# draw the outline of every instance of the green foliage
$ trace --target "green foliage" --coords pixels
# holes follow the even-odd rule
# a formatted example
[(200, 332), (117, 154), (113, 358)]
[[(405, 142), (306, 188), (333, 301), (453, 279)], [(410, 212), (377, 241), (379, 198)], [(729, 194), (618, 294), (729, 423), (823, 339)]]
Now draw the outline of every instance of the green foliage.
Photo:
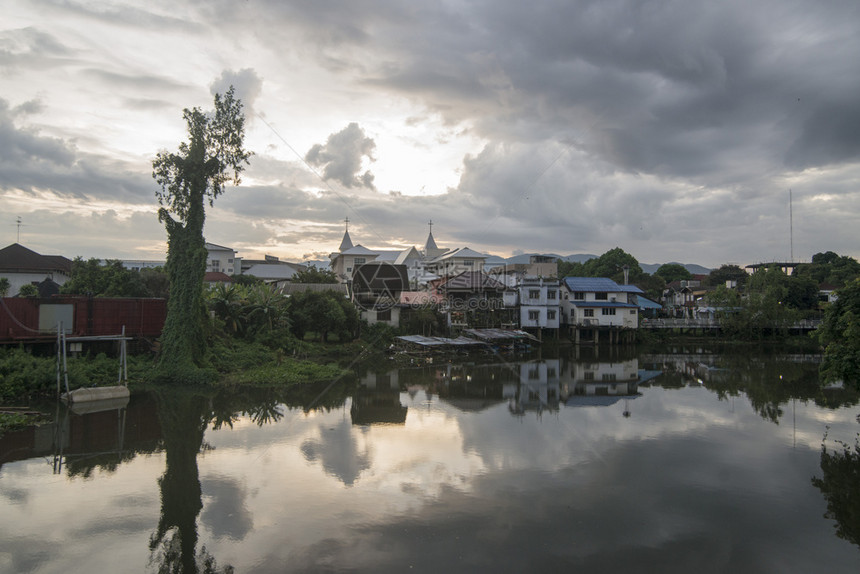
[(733, 290), (720, 285), (709, 294), (709, 301), (713, 306), (722, 308), (719, 312), (722, 329), (732, 338), (743, 340), (760, 340), (772, 335), (786, 335), (789, 328), (803, 317), (802, 309), (808, 309), (817, 299), (817, 290), (809, 291), (807, 283), (788, 276), (777, 267), (771, 267), (767, 269), (760, 269), (748, 279), (746, 296), (742, 298)]
[(840, 256), (831, 251), (813, 254), (812, 263), (799, 265), (794, 274), (800, 277), (807, 277), (817, 284), (826, 283), (837, 287), (843, 287), (860, 277), (860, 262), (848, 256)]
[(827, 511), (824, 516), (836, 521), (836, 533), (838, 537), (860, 546), (860, 438), (856, 438), (853, 448), (847, 444), (837, 441), (841, 448), (829, 452), (822, 443), (820, 466), (823, 474), (821, 478), (813, 477), (812, 484), (821, 491), (827, 502)]
[(38, 357), (17, 348), (0, 348), (0, 403), (8, 402), (25, 397), (42, 395), (51, 389), (56, 389), (56, 361), (48, 358)]
[(168, 311), (161, 339), (161, 349), (158, 365), (162, 376), (175, 379), (191, 376), (197, 368), (202, 367), (205, 354), (203, 284), (207, 254), (203, 234), (205, 217), (204, 200), (212, 203), (224, 190), (229, 181), (238, 186), (240, 175), (252, 154), (244, 149), (244, 116), (241, 102), (235, 99), (232, 86), (224, 96), (216, 94), (214, 98), (214, 112), (207, 114), (197, 108), (185, 109), (183, 115), (187, 125), (189, 141), (180, 143), (178, 153), (159, 152), (153, 163), (153, 177), (162, 188), (156, 194), (161, 206), (158, 213), (159, 219), (165, 225), (168, 238), (168, 253), (166, 269), (170, 282), (171, 295), (168, 301)]
[(692, 274), (683, 265), (676, 263), (669, 263), (660, 266), (654, 274), (655, 275), (661, 277), (666, 283), (670, 283), (674, 281), (687, 280), (692, 279)]
[(590, 259), (584, 263), (568, 262), (559, 261), (558, 266), (559, 278), (576, 276), (583, 277), (603, 277), (610, 278), (621, 284), (624, 280), (624, 267), (628, 267), (628, 279), (630, 283), (635, 283), (645, 275), (635, 257), (616, 247), (595, 258)]
[(4, 297), (7, 296), (11, 286), (8, 278), (4, 277), (0, 277), (0, 297)]
[(111, 259), (102, 265), (99, 259), (92, 258), (87, 261), (78, 256), (72, 263), (71, 277), (61, 288), (60, 293), (67, 294), (88, 295), (110, 297), (150, 297), (154, 296), (143, 282), (139, 272), (127, 269), (123, 266), (121, 261)]
[(4, 412), (0, 411), (0, 438), (7, 432), (23, 429), (27, 427), (40, 424), (49, 420), (48, 416), (41, 414), (15, 412)]
[(208, 310), (220, 321), (226, 334), (252, 341), (266, 341), (269, 346), (282, 347), (288, 343), (290, 335), (289, 328), (288, 299), (273, 286), (262, 283), (254, 283), (247, 286), (232, 284), (220, 283), (206, 291), (206, 302)]
[(235, 285), (244, 286), (258, 285), (264, 283), (263, 279), (249, 274), (236, 274), (232, 276), (234, 286)]
[(860, 279), (855, 279), (851, 284), (837, 291), (838, 299), (827, 308), (824, 318), (817, 332), (818, 341), (826, 348), (821, 367), (822, 379), (826, 381), (843, 380), (845, 384), (860, 389)]
[(326, 342), (330, 333), (336, 334), (341, 343), (354, 339), (358, 326), (358, 314), (353, 304), (339, 293), (332, 291), (317, 292), (309, 290), (294, 294), (290, 298), (290, 306), (291, 328), (294, 335), (299, 339), (304, 339), (305, 335), (310, 332), (317, 333), (321, 341)]
[(335, 365), (322, 365), (309, 361), (301, 361), (289, 358), (280, 363), (270, 362), (244, 370), (235, 372), (225, 377), (224, 383), (241, 384), (261, 384), (277, 386), (285, 386), (335, 380), (348, 375), (350, 372)]
[(818, 302), (818, 285), (808, 277), (801, 277), (786, 274), (777, 266), (771, 266), (765, 269), (760, 269), (748, 278), (747, 288), (750, 293), (759, 293), (769, 300), (784, 305), (788, 308), (804, 310), (814, 309)]
[(624, 281), (624, 267), (628, 267), (628, 277), (630, 282), (634, 283), (645, 274), (637, 261), (632, 255), (627, 253), (620, 248), (616, 247), (596, 258), (588, 260), (584, 264), (586, 276), (591, 277), (609, 277), (621, 285)]
[[(55, 356), (37, 356), (18, 348), (0, 349), (0, 402), (19, 401), (34, 397), (50, 396), (56, 394), (57, 376), (57, 362)], [(118, 358), (100, 354), (93, 356), (87, 355), (76, 357), (68, 357), (67, 362), (70, 389), (93, 386), (117, 385), (120, 364)], [(151, 357), (128, 355), (128, 374), (132, 381), (142, 380), (151, 366)]]
[(736, 281), (739, 288), (743, 287), (746, 283), (749, 274), (743, 269), (736, 265), (730, 264), (725, 264), (716, 269), (712, 270), (709, 275), (706, 282), (708, 286), (714, 287), (722, 285), (725, 286), (726, 281)]
[(644, 273), (635, 280), (635, 285), (644, 291), (646, 296), (654, 301), (660, 301), (667, 282), (663, 278), (656, 275), (651, 275)]
[(146, 290), (148, 297), (163, 298), (165, 299), (169, 297), (169, 278), (163, 267), (157, 267), (155, 268), (144, 268), (139, 271), (139, 278)]
[(437, 336), (442, 334), (445, 329), (445, 317), (433, 306), (428, 305), (415, 308), (401, 310), (401, 324), (400, 329), (403, 334), (419, 334), (427, 336)]
[(39, 296), (39, 294), (37, 286), (30, 283), (28, 283), (21, 286), (19, 290), (18, 295), (20, 297), (35, 298)]
[(723, 284), (718, 284), (715, 288), (708, 292), (707, 296), (709, 305), (718, 309), (717, 313), (720, 318), (724, 318), (729, 314), (736, 312), (739, 308), (741, 304), (741, 299), (739, 291), (735, 289), (729, 289)]
[(378, 350), (383, 350), (388, 348), (393, 341), (397, 331), (391, 326), (385, 323), (378, 322), (371, 325), (363, 325), (361, 331), (361, 340), (368, 344), (369, 346)]
[(291, 280), (292, 283), (313, 284), (328, 284), (339, 283), (336, 275), (332, 270), (319, 269), (314, 265), (310, 265), (306, 270), (296, 273)]

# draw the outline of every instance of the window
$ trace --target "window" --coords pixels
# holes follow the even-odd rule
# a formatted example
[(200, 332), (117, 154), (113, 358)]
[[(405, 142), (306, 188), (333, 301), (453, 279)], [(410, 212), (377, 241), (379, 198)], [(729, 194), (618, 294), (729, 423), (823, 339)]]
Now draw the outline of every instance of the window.
[(347, 267), (346, 270), (347, 273), (351, 273), (353, 268), (351, 267)]
[(595, 373), (592, 371), (584, 371), (583, 376), (584, 380), (594, 380), (595, 378)]
[(472, 267), (474, 263), (474, 261), (472, 260), (465, 260), (464, 259), (463, 264), (465, 267)]
[(548, 290), (547, 293), (547, 299), (550, 300), (555, 300), (556, 298), (556, 291), (552, 290)]
[(574, 295), (574, 300), (585, 300), (585, 293), (583, 292), (575, 292)]
[(377, 321), (391, 321), (391, 312), (390, 308), (385, 310), (378, 310), (376, 316)]
[(602, 315), (607, 316), (612, 316), (616, 315), (616, 309), (612, 308), (603, 308), (602, 311)]
[(630, 315), (636, 315), (637, 313), (638, 312), (634, 309), (632, 310), (630, 310)]
[(366, 258), (355, 258), (354, 261), (354, 266), (358, 267), (357, 266), (365, 264), (366, 260)]
[(602, 373), (601, 378), (604, 381), (615, 381), (616, 379), (616, 373)]
[(602, 301), (608, 300), (608, 296), (607, 293), (595, 293), (595, 300), (604, 300)]
[(592, 309), (584, 309), (583, 312), (583, 316), (586, 317), (594, 317), (594, 310)]
[(539, 299), (540, 297), (540, 290), (536, 289), (530, 289), (529, 292), (529, 299)]
[(554, 310), (548, 310), (547, 315), (547, 319), (550, 320), (555, 320), (556, 318), (556, 311)]
[(540, 311), (538, 310), (529, 310), (528, 315), (528, 319), (531, 321), (538, 321), (540, 318)]

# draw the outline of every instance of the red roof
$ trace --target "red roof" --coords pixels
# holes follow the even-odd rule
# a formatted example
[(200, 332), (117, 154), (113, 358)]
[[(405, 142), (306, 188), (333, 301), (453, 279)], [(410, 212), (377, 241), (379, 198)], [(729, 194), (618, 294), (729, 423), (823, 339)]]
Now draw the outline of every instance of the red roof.
[(222, 272), (206, 272), (204, 276), (204, 282), (212, 283), (219, 282), (233, 282), (232, 277)]

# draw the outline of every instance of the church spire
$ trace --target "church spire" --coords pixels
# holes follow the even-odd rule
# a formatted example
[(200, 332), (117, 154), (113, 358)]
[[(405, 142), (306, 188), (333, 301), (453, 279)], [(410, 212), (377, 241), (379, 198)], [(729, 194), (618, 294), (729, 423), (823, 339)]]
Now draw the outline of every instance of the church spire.
[(341, 243), (339, 249), (340, 252), (343, 252), (353, 247), (353, 244), (349, 235), (348, 228), (349, 218), (347, 217), (344, 221), (346, 225), (345, 232)]
[(438, 247), (432, 234), (432, 229), (433, 223), (431, 219), (428, 223), (430, 230), (427, 239), (425, 243), (424, 250), (425, 257), (434, 257), (438, 255), (440, 251)]

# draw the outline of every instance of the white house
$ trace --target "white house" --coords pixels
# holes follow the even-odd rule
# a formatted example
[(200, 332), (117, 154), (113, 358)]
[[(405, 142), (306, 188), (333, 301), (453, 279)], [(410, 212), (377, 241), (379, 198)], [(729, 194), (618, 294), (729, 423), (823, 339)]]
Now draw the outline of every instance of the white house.
[(467, 247), (462, 247), (445, 252), (439, 256), (429, 260), (426, 264), (426, 269), (440, 277), (457, 275), (464, 272), (482, 272), (487, 255), (482, 254)]
[(505, 306), (515, 306), (519, 308), (519, 328), (558, 329), (561, 322), (561, 302), (559, 282), (535, 277), (526, 277), (521, 280), (518, 285), (511, 290), (504, 293)]
[(637, 296), (645, 293), (634, 285), (620, 285), (608, 278), (568, 277), (562, 281), (562, 299), (563, 321), (566, 325), (577, 326), (620, 327), (636, 329), (638, 326), (638, 309)]
[(577, 343), (582, 339), (592, 341), (597, 344), (602, 333), (608, 336), (609, 343), (620, 342), (621, 338), (630, 339), (632, 331), (638, 328), (638, 296), (645, 293), (634, 285), (620, 285), (608, 278), (566, 277), (562, 282), (562, 323), (568, 326)]
[(15, 243), (0, 250), (0, 277), (8, 279), (10, 285), (6, 296), (16, 296), (23, 285), (41, 283), (48, 279), (59, 285), (64, 284), (71, 276), (72, 261), (63, 256), (49, 255), (42, 255), (19, 244)]
[(206, 242), (205, 246), (207, 253), (206, 272), (220, 272), (228, 275), (241, 274), (241, 259), (237, 257), (237, 252), (231, 248), (218, 245), (212, 243)]

